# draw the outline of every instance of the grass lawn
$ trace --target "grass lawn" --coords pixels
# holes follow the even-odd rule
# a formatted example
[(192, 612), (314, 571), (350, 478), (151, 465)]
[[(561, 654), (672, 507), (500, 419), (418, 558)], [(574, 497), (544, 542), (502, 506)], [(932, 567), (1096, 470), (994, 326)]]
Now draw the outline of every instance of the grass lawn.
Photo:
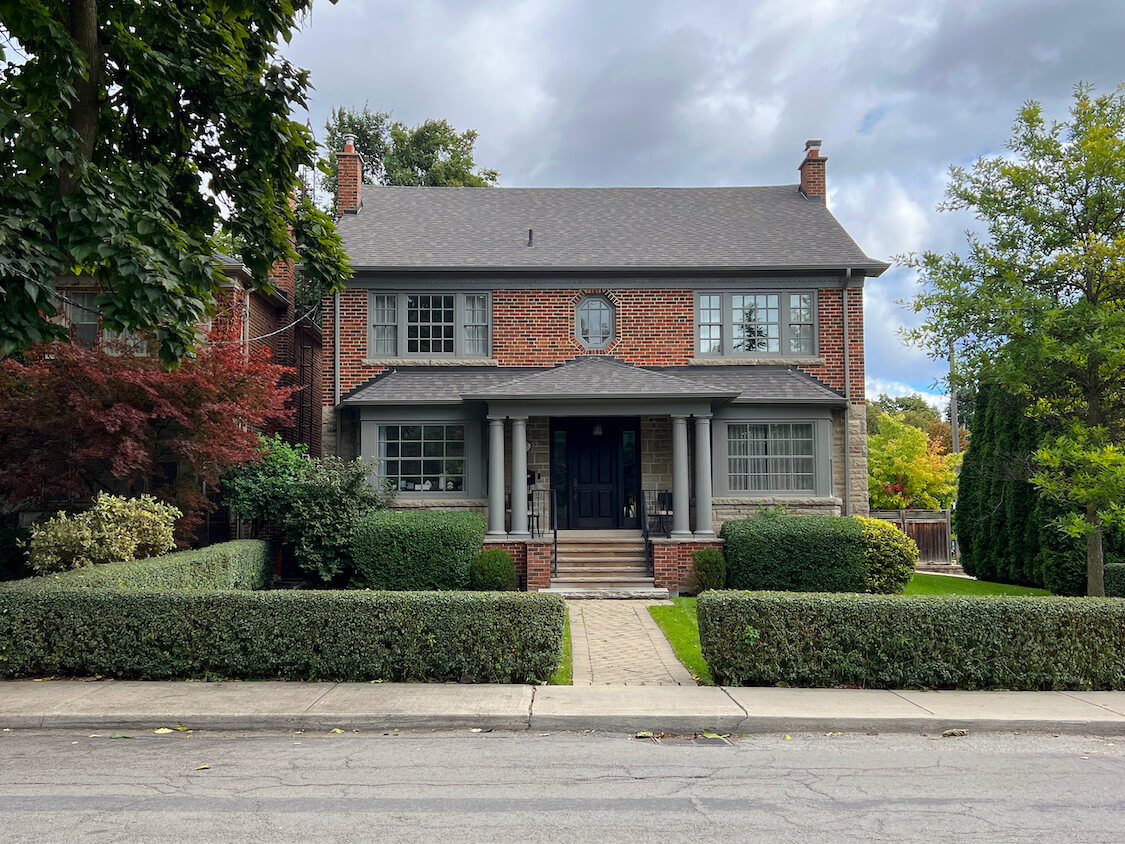
[(548, 685), (573, 685), (573, 656), (569, 615), (568, 613), (565, 622), (562, 660), (558, 668), (548, 681)]
[(1052, 594), (1048, 590), (1036, 588), (972, 580), (967, 578), (927, 573), (916, 573), (906, 587), (905, 594), (924, 595), (952, 594), (959, 595), (996, 595), (1039, 596)]
[(649, 606), (650, 613), (670, 643), (676, 656), (700, 685), (714, 685), (709, 673), (708, 667), (702, 655), (699, 637), (695, 598), (673, 598), (673, 606)]

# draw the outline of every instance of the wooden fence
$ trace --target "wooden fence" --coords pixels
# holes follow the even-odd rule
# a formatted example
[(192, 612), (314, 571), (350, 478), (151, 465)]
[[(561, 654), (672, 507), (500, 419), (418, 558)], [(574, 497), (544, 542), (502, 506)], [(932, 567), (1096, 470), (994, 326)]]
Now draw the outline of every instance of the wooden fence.
[(950, 565), (954, 562), (953, 558), (950, 510), (932, 511), (900, 510), (898, 511), (871, 511), (870, 517), (890, 522), (894, 524), (916, 542), (920, 550), (919, 564), (941, 563)]

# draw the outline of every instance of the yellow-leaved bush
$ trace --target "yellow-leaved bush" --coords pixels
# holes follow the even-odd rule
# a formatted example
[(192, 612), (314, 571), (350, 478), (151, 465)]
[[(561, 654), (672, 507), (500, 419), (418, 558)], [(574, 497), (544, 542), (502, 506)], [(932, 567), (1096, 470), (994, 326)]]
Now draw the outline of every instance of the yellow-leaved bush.
[(37, 574), (54, 573), (92, 565), (125, 561), (161, 555), (175, 547), (174, 534), (175, 520), (183, 515), (178, 508), (158, 501), (148, 494), (132, 499), (100, 492), (91, 510), (69, 517), (61, 511), (53, 518), (33, 527), (30, 542), (29, 564)]

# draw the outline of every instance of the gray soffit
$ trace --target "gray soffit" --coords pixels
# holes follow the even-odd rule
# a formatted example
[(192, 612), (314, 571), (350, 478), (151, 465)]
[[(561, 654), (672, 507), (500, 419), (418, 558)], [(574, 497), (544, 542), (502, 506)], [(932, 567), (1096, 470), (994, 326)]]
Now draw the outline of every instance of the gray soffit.
[(576, 400), (611, 398), (732, 400), (736, 403), (845, 405), (845, 400), (840, 394), (805, 373), (783, 366), (696, 366), (638, 367), (604, 355), (586, 355), (553, 367), (506, 367), (422, 366), (388, 370), (346, 394), (340, 403), (345, 406), (414, 404), (419, 405), (458, 404), (464, 401), (531, 400)]
[(584, 399), (633, 397), (639, 398), (734, 398), (738, 393), (719, 387), (636, 366), (607, 355), (584, 355), (545, 370), (538, 371), (473, 393), (467, 391), (462, 395), (467, 399), (491, 400), (496, 399)]
[(725, 366), (684, 366), (660, 367), (659, 371), (672, 374), (679, 378), (712, 385), (716, 388), (736, 392), (735, 403), (774, 404), (820, 404), (847, 405), (844, 396), (807, 373), (792, 367), (765, 365)]
[(865, 255), (821, 201), (806, 199), (795, 186), (696, 188), (457, 188), (364, 186), (361, 212), (343, 216), (337, 225), (354, 270), (408, 271), (629, 270), (824, 271), (849, 269), (876, 277), (889, 266)]

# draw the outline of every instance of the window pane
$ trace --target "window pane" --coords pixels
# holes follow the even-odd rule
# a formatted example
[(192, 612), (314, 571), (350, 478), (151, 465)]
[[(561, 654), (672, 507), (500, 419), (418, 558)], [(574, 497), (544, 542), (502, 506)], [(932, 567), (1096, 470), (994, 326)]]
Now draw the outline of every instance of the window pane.
[(778, 316), (778, 294), (731, 294), (731, 313), (733, 330), (732, 339), (732, 351), (746, 353), (780, 352), (780, 326)]
[(464, 450), (465, 430), (463, 425), (411, 425), (403, 426), (382, 425), (378, 427), (379, 458), (393, 457), (401, 453), (403, 459), (380, 459), (379, 474), (381, 480), (391, 482), (399, 491), (422, 492), (458, 492), (464, 490)]
[(707, 294), (699, 297), (699, 353), (704, 354), (722, 354), (722, 319), (721, 294)]
[(811, 492), (815, 489), (814, 468), (813, 425), (809, 423), (775, 423), (771, 424), (730, 424), (727, 429), (728, 473), (728, 486), (731, 491), (768, 492)]

